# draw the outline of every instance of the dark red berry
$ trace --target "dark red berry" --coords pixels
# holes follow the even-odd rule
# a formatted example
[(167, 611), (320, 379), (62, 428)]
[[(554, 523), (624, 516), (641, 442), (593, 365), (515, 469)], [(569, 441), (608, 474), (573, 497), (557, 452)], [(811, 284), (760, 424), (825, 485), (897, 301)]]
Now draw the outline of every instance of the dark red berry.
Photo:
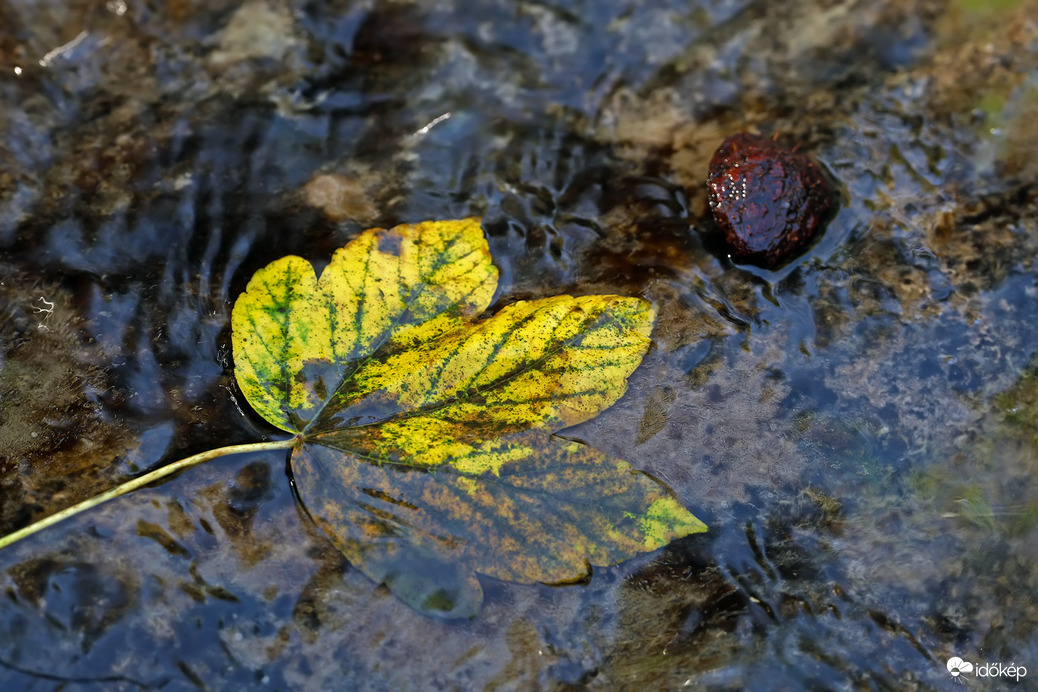
[(835, 191), (817, 163), (808, 155), (782, 146), (771, 138), (740, 132), (726, 139), (711, 158), (708, 178), (709, 202), (715, 221), (722, 230), (733, 260), (772, 269), (782, 266), (802, 252), (825, 225), (835, 204)]

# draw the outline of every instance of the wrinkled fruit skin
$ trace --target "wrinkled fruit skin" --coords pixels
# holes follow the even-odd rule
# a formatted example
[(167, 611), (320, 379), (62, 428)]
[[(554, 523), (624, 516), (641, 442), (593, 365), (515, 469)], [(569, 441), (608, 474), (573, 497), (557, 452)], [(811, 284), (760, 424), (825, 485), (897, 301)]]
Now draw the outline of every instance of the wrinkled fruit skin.
[(732, 259), (739, 263), (748, 263), (769, 269), (781, 267), (802, 252), (825, 225), (834, 207), (835, 191), (817, 163), (808, 155), (787, 148), (770, 138), (740, 132), (727, 138), (712, 156), (708, 173), (709, 202), (715, 221), (722, 230)]

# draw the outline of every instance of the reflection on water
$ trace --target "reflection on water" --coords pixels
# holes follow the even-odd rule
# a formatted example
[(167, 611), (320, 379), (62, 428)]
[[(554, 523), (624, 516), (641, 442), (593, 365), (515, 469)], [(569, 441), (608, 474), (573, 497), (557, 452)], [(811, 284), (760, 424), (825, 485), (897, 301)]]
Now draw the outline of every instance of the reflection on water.
[[(947, 658), (1038, 667), (1035, 468), (1034, 313), (1038, 147), (1033, 122), (1038, 60), (1034, 1), (976, 14), (970, 2), (590, 2), (571, 5), (501, 2), (108, 2), (4, 0), (0, 5), (0, 526), (4, 533), (145, 470), (207, 448), (274, 435), (245, 405), (230, 376), (229, 307), (255, 269), (289, 253), (320, 262), (365, 226), (481, 214), (503, 279), (497, 303), (562, 293), (620, 293), (647, 297), (659, 310), (655, 347), (617, 407), (572, 434), (665, 480), (712, 531), (596, 575), (587, 585), (550, 589), (483, 580), (485, 611), (472, 622), (443, 622), (421, 617), (358, 574), (297, 509), (281, 455), (259, 454), (223, 459), (95, 510), (0, 553), (0, 682), (5, 689), (454, 687), (476, 688), (704, 686), (713, 689), (952, 687)], [(847, 198), (819, 244), (779, 273), (732, 266), (709, 219), (704, 181), (710, 154), (729, 133), (754, 129), (800, 143), (838, 177)]]

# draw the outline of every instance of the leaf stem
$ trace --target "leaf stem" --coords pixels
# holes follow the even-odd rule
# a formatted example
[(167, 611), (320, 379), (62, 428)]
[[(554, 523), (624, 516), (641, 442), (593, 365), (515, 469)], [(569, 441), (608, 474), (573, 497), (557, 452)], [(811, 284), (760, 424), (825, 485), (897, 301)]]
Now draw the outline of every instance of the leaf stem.
[(205, 451), (159, 468), (93, 497), (74, 505), (0, 538), (0, 550), (20, 540), (59, 522), (92, 508), (105, 502), (169, 476), (181, 470), (222, 456), (253, 452), (288, 449), (296, 443), (296, 437), (285, 440), (229, 446)]

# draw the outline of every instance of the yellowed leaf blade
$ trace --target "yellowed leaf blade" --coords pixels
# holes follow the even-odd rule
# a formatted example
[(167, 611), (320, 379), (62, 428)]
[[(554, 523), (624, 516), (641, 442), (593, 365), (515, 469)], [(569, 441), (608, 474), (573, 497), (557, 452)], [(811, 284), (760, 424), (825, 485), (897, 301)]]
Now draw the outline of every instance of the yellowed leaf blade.
[(328, 343), (327, 324), (312, 318), (317, 280), (312, 264), (299, 257), (289, 256), (275, 261), (254, 274), (245, 291), (236, 301), (232, 314), (232, 338), (236, 377), (240, 388), (252, 407), (265, 419), (281, 429), (292, 432), (297, 431), (297, 424), (293, 419), (293, 412), (314, 409), (320, 403), (312, 387), (298, 377), (308, 360), (327, 360), (328, 354), (320, 345)]
[[(649, 346), (654, 313), (649, 303), (637, 298), (614, 296), (557, 297), (509, 305), (491, 318), (406, 351), (366, 363), (342, 392), (342, 399), (326, 409), (313, 427), (314, 432), (364, 424), (387, 423), (416, 415), (468, 425), (476, 436), (489, 437), (537, 426), (555, 430), (587, 420), (615, 402), (627, 389), (627, 377), (636, 369)], [(415, 435), (430, 437), (419, 429)]]
[(488, 247), (478, 217), (460, 220), (398, 225), (390, 230), (374, 229), (366, 231), (334, 254), (331, 262), (322, 274), (319, 285), (332, 337), (330, 346), (335, 362), (349, 362), (363, 359), (390, 341), (402, 348), (426, 341), (458, 325), (462, 319), (480, 314), (489, 305), (497, 286), (498, 271), (492, 264)]
[(398, 455), (382, 441), (352, 437), (353, 450), (345, 450), (347, 439), (320, 437), (321, 444), (306, 444), (293, 455), (292, 466), (300, 497), (310, 513), (332, 540), (372, 578), (378, 578), (364, 567), (369, 557), (361, 548), (376, 542), (388, 546), (371, 553), (386, 561), (387, 549), (394, 555), (414, 553), (447, 564), (467, 565), (471, 571), (516, 582), (565, 583), (585, 577), (591, 565), (611, 565), (639, 553), (656, 550), (675, 538), (707, 530), (701, 522), (684, 509), (668, 489), (626, 463), (578, 443), (554, 439), (536, 430), (478, 443), (461, 456), (435, 468), (420, 467), (421, 459)]
[(301, 431), (359, 365), (377, 349), (387, 353), (432, 339), (485, 309), (493, 297), (498, 277), (478, 218), (401, 225), (389, 230), (372, 228), (336, 252), (318, 281), (310, 264), (299, 257), (285, 257), (258, 271), (236, 303), (232, 317), (234, 355), (239, 386), (252, 407), (272, 424), (291, 432)]

